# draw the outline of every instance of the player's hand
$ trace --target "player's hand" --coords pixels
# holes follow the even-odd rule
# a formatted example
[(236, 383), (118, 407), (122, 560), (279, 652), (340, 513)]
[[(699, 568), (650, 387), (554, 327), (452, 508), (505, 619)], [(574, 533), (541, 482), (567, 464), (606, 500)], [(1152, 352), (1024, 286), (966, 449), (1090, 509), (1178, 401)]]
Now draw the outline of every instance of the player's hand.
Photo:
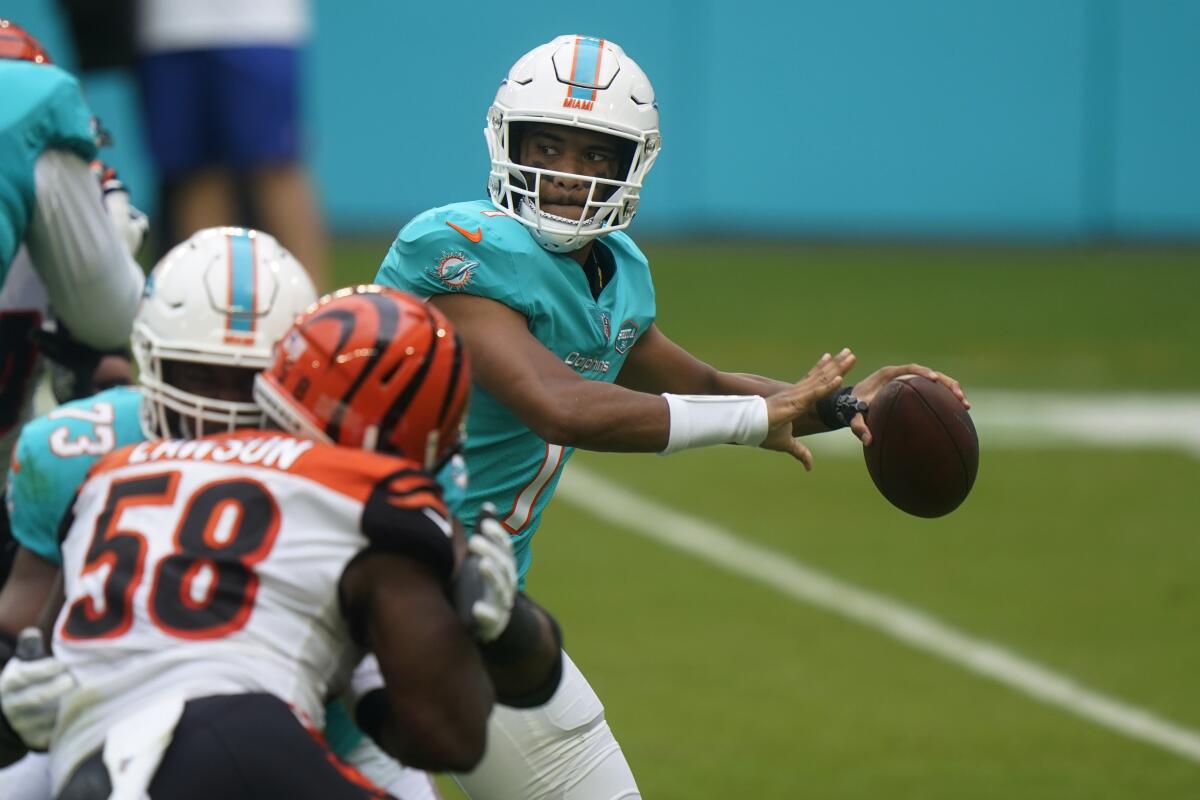
[[(854, 385), (853, 395), (869, 405), (882, 387), (892, 380), (905, 375), (918, 375), (942, 384), (948, 388), (967, 410), (971, 407), (958, 381), (946, 375), (919, 364), (911, 363), (906, 365), (882, 367)], [(850, 425), (851, 431), (860, 439), (865, 446), (870, 446), (872, 439), (863, 414), (855, 414)]]
[(494, 505), (485, 504), (481, 510), (475, 533), (468, 540), (467, 547), (469, 554), (463, 566), (458, 584), (465, 590), (459, 597), (460, 612), (464, 612), (478, 639), (483, 642), (493, 641), (501, 635), (508, 625), (517, 593), (518, 579), (511, 537), (496, 518)]
[(22, 739), (30, 749), (43, 751), (48, 748), (62, 699), (77, 687), (76, 681), (64, 664), (53, 657), (26, 659), (21, 657), (21, 646), (35, 634), (40, 645), (41, 633), (35, 629), (25, 629), (19, 639), (17, 656), (9, 660), (0, 674), (0, 706), (11, 727)]
[(766, 398), (768, 414), (768, 434), (759, 447), (788, 453), (803, 463), (806, 470), (812, 470), (812, 452), (793, 436), (793, 422), (802, 417), (817, 418), (816, 401), (834, 392), (842, 385), (844, 376), (855, 365), (856, 357), (847, 347), (835, 355), (825, 354), (809, 371), (803, 379), (789, 387)]
[(92, 170), (96, 173), (102, 189), (104, 205), (111, 221), (132, 256), (136, 257), (144, 244), (149, 230), (149, 221), (145, 214), (133, 205), (127, 188), (119, 178), (114, 170), (101, 162), (97, 161), (92, 163)]

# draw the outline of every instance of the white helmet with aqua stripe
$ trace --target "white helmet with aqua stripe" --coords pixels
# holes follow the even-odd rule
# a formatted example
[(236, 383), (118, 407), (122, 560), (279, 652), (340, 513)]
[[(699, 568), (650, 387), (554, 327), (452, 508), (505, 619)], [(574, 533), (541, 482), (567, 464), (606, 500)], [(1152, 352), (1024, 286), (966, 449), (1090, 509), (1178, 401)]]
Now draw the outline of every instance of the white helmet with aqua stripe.
[[(661, 150), (658, 110), (652, 86), (642, 69), (617, 45), (601, 38), (566, 34), (523, 55), (502, 82), (488, 114), (485, 133), (492, 165), (488, 184), (489, 194), (495, 207), (530, 228), (537, 242), (554, 253), (578, 250), (594, 238), (627, 227), (635, 216), (644, 179)], [(520, 135), (532, 125), (560, 125), (612, 136), (620, 154), (618, 174), (613, 179), (553, 171), (520, 162)], [(576, 178), (590, 183), (578, 220), (543, 210), (542, 184), (556, 177)]]
[(151, 438), (198, 436), (262, 424), (262, 413), (252, 398), (253, 375), (273, 362), (273, 345), (287, 332), (297, 316), (316, 301), (318, 295), (304, 267), (268, 233), (240, 228), (224, 227), (201, 230), (171, 250), (151, 271), (133, 327), (131, 346), (139, 368), (139, 381), (143, 393), (142, 418), (144, 433)]

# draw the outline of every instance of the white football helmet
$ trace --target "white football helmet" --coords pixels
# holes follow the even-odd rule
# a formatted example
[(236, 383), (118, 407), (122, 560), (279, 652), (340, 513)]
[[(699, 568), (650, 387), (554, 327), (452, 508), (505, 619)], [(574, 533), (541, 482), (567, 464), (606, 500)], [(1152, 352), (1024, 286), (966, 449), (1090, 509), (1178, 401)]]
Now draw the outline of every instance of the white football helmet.
[[(241, 427), (259, 427), (263, 420), (262, 411), (248, 397), (246, 403), (215, 399), (179, 389), (164, 380), (163, 361), (180, 361), (259, 370), (272, 364), (274, 343), (287, 332), (298, 315), (316, 301), (317, 293), (304, 267), (268, 233), (240, 228), (226, 227), (201, 230), (171, 250), (155, 267), (146, 280), (142, 301), (134, 321), (131, 341), (143, 394), (142, 427), (148, 438), (165, 438), (174, 435), (200, 436)], [(177, 414), (183, 431), (172, 431), (169, 412)]]
[[(566, 34), (523, 55), (502, 82), (488, 114), (485, 134), (492, 166), (488, 184), (489, 194), (495, 207), (530, 228), (535, 239), (549, 251), (559, 253), (577, 250), (594, 238), (629, 226), (636, 212), (643, 180), (661, 150), (658, 110), (650, 80), (639, 67), (617, 44), (593, 37)], [(571, 176), (592, 183), (580, 220), (569, 219), (542, 211), (538, 195), (543, 177), (569, 174), (519, 165), (514, 161), (512, 124), (525, 122), (565, 125), (612, 135), (633, 144), (627, 175), (621, 180)]]

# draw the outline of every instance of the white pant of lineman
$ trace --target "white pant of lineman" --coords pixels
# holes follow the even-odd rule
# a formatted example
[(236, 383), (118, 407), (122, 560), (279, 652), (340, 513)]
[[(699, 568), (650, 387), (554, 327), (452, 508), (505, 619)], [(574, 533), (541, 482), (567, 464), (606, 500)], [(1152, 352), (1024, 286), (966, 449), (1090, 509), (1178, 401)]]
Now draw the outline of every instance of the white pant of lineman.
[(357, 745), (344, 757), (345, 761), (355, 768), (377, 786), (399, 800), (440, 800), (440, 795), (437, 791), (432, 779), (426, 772), (402, 766), (379, 748), (370, 738), (364, 735)]
[(515, 709), (497, 705), (489, 720), (487, 748), (483, 761), (469, 774), (454, 776), (456, 781), (472, 800), (635, 800), (641, 797), (629, 766), (604, 717), (603, 705), (580, 671), (564, 652), (562, 681), (548, 704), (532, 709)]
[(50, 800), (51, 786), (48, 754), (43, 753), (29, 753), (21, 759), (7, 767), (0, 770), (0, 800)]

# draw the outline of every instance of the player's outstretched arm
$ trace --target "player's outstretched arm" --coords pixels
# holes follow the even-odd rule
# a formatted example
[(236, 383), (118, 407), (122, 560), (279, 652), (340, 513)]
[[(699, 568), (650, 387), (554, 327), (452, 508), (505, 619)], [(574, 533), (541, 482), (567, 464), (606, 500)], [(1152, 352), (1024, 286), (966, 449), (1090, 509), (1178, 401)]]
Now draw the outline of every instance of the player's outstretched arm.
[(433, 771), (470, 771), (482, 757), (486, 738), (486, 722), (494, 700), (493, 689), (479, 650), (447, 600), (445, 585), (430, 567), (409, 557), (375, 550), (353, 562), (342, 579), (343, 606), (364, 644), (376, 655), (385, 684), (387, 704), (375, 704), (375, 717), (359, 721), (381, 747), (408, 766)]
[[(631, 350), (617, 382), (642, 392), (670, 392), (694, 394), (755, 394), (764, 397), (787, 390), (790, 384), (776, 379), (748, 373), (723, 372), (700, 360), (671, 340), (655, 324), (642, 336)], [(868, 404), (887, 382), (903, 374), (919, 374), (941, 383), (951, 390), (967, 409), (971, 407), (957, 380), (919, 364), (911, 364), (882, 367), (854, 385), (853, 395)], [(830, 426), (814, 405), (796, 417), (791, 432), (793, 436), (802, 436), (831, 430)], [(863, 416), (858, 413), (849, 424), (853, 433), (869, 445), (870, 439)]]
[[(749, 373), (723, 372), (697, 358), (665, 335), (657, 325), (652, 325), (642, 336), (631, 350), (618, 380), (622, 385), (642, 391), (657, 393), (664, 392), (705, 395), (757, 395), (765, 398), (777, 393), (788, 391), (793, 384), (772, 378)], [(793, 421), (791, 436), (797, 437), (829, 430), (813, 405), (800, 411)]]
[[(729, 398), (726, 404), (711, 403), (702, 408), (687, 397), (670, 398), (625, 386), (583, 379), (530, 334), (525, 317), (499, 302), (468, 295), (438, 295), (431, 300), (449, 316), (472, 354), (474, 380), (546, 442), (595, 450), (646, 452), (672, 452), (683, 448), (730, 441), (761, 444), (768, 429), (814, 413), (812, 407), (821, 392), (813, 389), (818, 384), (829, 392), (837, 388), (824, 378), (844, 375), (854, 363), (848, 350), (817, 367), (823, 375), (810, 375), (797, 384), (778, 384), (778, 391), (785, 394), (776, 403), (763, 406), (757, 391), (744, 392), (744, 397)], [(690, 410), (695, 424), (690, 432), (682, 428)], [(695, 362), (689, 374), (696, 376), (705, 370)], [(786, 449), (799, 457), (797, 452), (781, 443), (771, 449)], [(690, 385), (681, 380), (662, 389)]]
[(546, 442), (595, 450), (639, 452), (658, 452), (667, 446), (669, 419), (667, 403), (660, 397), (581, 377), (531, 334), (524, 316), (501, 303), (481, 297), (462, 295), (439, 295), (430, 300), (449, 316), (472, 357), (472, 379), (517, 416), (530, 429)]

